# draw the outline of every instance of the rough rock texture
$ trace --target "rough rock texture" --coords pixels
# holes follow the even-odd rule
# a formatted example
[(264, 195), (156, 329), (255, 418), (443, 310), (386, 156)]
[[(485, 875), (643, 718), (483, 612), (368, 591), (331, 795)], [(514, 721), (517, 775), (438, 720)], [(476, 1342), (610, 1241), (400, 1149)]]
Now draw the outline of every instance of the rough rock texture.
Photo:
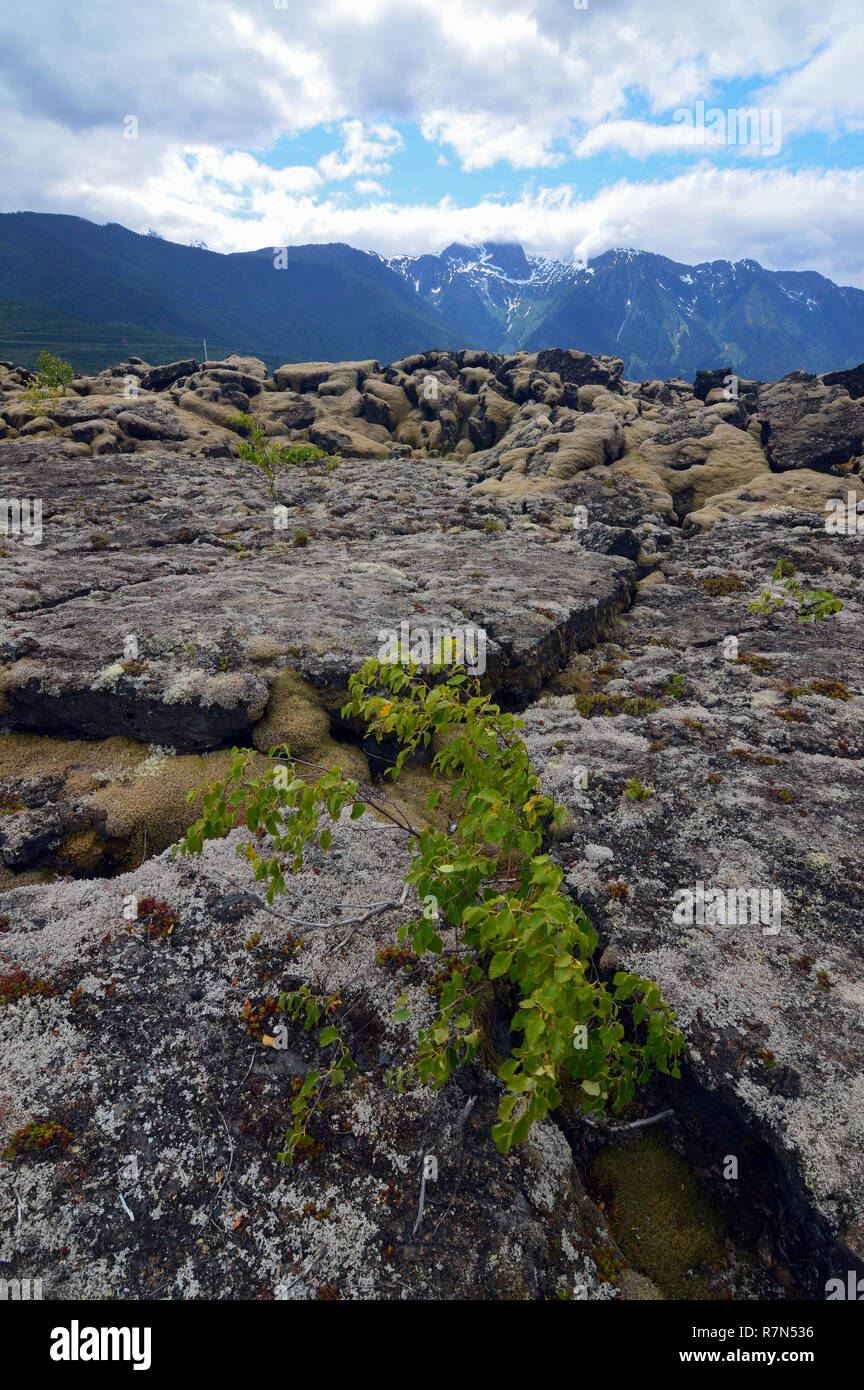
[[(759, 1198), (772, 1215), (771, 1259), (816, 1297), (836, 1271), (863, 1261), (861, 1192), (864, 1187), (864, 997), (861, 986), (862, 929), (860, 844), (864, 695), (862, 559), (859, 538), (827, 536), (823, 527), (790, 513), (739, 524), (722, 523), (663, 558), (662, 576), (615, 625), (609, 642), (575, 661), (526, 714), (528, 746), (550, 792), (572, 809), (566, 840), (557, 849), (571, 890), (602, 929), (604, 969), (632, 968), (659, 982), (690, 1040), (687, 1086), (702, 1094), (702, 1121), (711, 1109), (726, 1153), (739, 1154), (742, 1180), (763, 1169)], [(746, 612), (780, 558), (793, 562), (807, 586), (830, 588), (845, 607), (821, 626), (797, 622), (797, 608), (784, 608), (770, 618)], [(747, 916), (727, 925), (709, 905), (705, 921), (676, 922), (677, 892), (711, 888), (779, 891), (779, 933), (772, 914), (754, 924)], [(729, 1141), (733, 1115), (764, 1153), (744, 1152)], [(632, 777), (651, 792), (635, 800), (623, 788)], [(724, 642), (737, 638), (737, 657), (724, 658)], [(628, 713), (634, 700), (660, 702)], [(587, 789), (573, 774), (585, 768)]]
[(853, 399), (845, 386), (838, 384), (827, 385), (821, 379), (794, 371), (773, 385), (761, 388), (758, 394), (757, 417), (761, 425), (762, 441), (772, 466), (780, 470), (803, 468), (821, 470), (851, 465), (861, 453), (864, 440), (864, 405)]
[[(313, 861), (296, 881), (291, 908), (301, 918), (328, 916), (338, 925), (302, 935), (259, 907), (232, 852), (241, 832), (207, 849), (201, 864), (160, 858), (112, 882), (18, 889), (4, 900), (14, 926), (2, 940), (18, 964), (54, 983), (57, 994), (0, 1008), (4, 1069), (3, 1137), (37, 1111), (72, 1135), (61, 1154), (49, 1150), (0, 1164), (0, 1202), (14, 1211), (20, 1201), (21, 1222), (3, 1222), (0, 1266), (13, 1277), (43, 1276), (46, 1298), (553, 1299), (579, 1285), (581, 1297), (647, 1296), (638, 1279), (612, 1287), (600, 1263), (618, 1253), (597, 1207), (588, 1200), (564, 1134), (551, 1121), (537, 1127), (531, 1141), (505, 1160), (495, 1151), (489, 1132), (501, 1087), (478, 1062), (441, 1094), (417, 1086), (398, 1093), (383, 1083), (387, 1069), (404, 1061), (434, 1005), (427, 988), (435, 962), (411, 972), (375, 961), (407, 913), (382, 915), (346, 946), (344, 890), (349, 878), (356, 903), (399, 897), (406, 860), (389, 827), (341, 823), (331, 855)], [(300, 1079), (328, 1056), (313, 1033), (290, 1024), (286, 1048), (266, 1047), (277, 1022), (265, 1000), (302, 982), (342, 1002), (331, 1011), (359, 1065), (311, 1124), (318, 1151), (291, 1169), (276, 1162)], [(166, 901), (178, 916), (171, 936), (148, 938), (145, 922), (125, 923), (122, 908), (130, 895)], [(424, 1157), (436, 1159), (438, 1179), (427, 1183), (424, 1222), (414, 1236)], [(392, 1023), (397, 1000), (407, 990), (412, 1002), (412, 1022)], [(250, 1035), (243, 1014), (245, 1000), (263, 1014)]]
[[(123, 456), (42, 462), (43, 538), (39, 545), (9, 544), (0, 557), (0, 570), (7, 607), (0, 629), (2, 715), (9, 729), (99, 738), (126, 736), (191, 751), (217, 747), (245, 737), (264, 713), (275, 671), (290, 666), (321, 689), (330, 708), (339, 708), (350, 674), (405, 622), (423, 629), (481, 627), (486, 633), (487, 682), (516, 701), (527, 699), (629, 599), (635, 569), (619, 556), (575, 553), (565, 545), (546, 544), (539, 526), (510, 527), (476, 504), (443, 468), (431, 468), (421, 495), (410, 464), (345, 469), (321, 477), (290, 479), (282, 488), (284, 516), (276, 514), (255, 474), (183, 456), (149, 454), (142, 462)], [(0, 486), (11, 491), (15, 481), (0, 455)], [(364, 533), (361, 494), (364, 512), (374, 507), (374, 534)], [(292, 542), (287, 523), (295, 519), (310, 523)], [(262, 638), (272, 644), (265, 662), (257, 652)]]

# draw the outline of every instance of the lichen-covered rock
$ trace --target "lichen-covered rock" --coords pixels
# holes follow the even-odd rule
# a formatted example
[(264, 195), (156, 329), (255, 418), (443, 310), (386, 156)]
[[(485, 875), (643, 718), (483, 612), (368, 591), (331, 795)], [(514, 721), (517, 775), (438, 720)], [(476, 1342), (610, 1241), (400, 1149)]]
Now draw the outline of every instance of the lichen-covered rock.
[[(604, 970), (631, 969), (658, 981), (690, 1041), (684, 1084), (667, 1088), (668, 1104), (693, 1111), (693, 1122), (709, 1133), (715, 1186), (723, 1187), (723, 1157), (736, 1156), (738, 1180), (761, 1190), (774, 1267), (791, 1274), (808, 1297), (823, 1297), (826, 1278), (861, 1263), (864, 1120), (858, 810), (862, 789), (864, 686), (863, 562), (857, 537), (826, 534), (822, 520), (790, 511), (721, 523), (662, 554), (662, 579), (615, 623), (606, 646), (578, 658), (525, 715), (528, 746), (546, 788), (571, 810), (565, 838), (556, 848), (569, 887), (601, 930)], [(798, 622), (798, 605), (792, 601), (769, 618), (747, 612), (781, 557), (796, 567), (803, 586), (831, 589), (844, 607), (821, 624)]]
[[(263, 910), (248, 866), (233, 855), (244, 833), (207, 846), (200, 863), (160, 857), (116, 880), (20, 888), (0, 898), (11, 925), (2, 941), (18, 965), (50, 983), (56, 993), (0, 1006), (6, 1107), (0, 1125), (3, 1148), (32, 1114), (62, 1122), (65, 1161), (75, 1163), (75, 1185), (58, 1183), (52, 1149), (0, 1161), (0, 1192), (22, 1215), (0, 1232), (0, 1261), (8, 1277), (42, 1277), (46, 1298), (377, 1299), (543, 1299), (628, 1296), (615, 1277), (626, 1262), (584, 1188), (565, 1137), (551, 1120), (535, 1127), (530, 1142), (503, 1158), (489, 1135), (502, 1085), (477, 1060), (440, 1093), (411, 1082), (399, 1092), (386, 1084), (387, 1073), (410, 1058), (419, 1028), (432, 1018), (434, 958), (408, 972), (379, 955), (417, 904), (373, 917), (358, 935), (348, 925), (355, 909), (340, 906), (348, 883), (355, 904), (399, 900), (407, 860), (394, 827), (344, 821), (336, 829), (332, 854), (314, 857), (291, 886), (294, 917), (332, 923), (310, 931)], [(302, 1077), (330, 1057), (319, 1032), (288, 1021), (286, 1037), (276, 1037), (275, 997), (302, 984), (335, 1002), (325, 1017), (337, 1026), (358, 1067), (313, 1112), (305, 1160), (288, 1167), (277, 1161)], [(410, 1022), (392, 1022), (401, 994), (410, 1000)], [(428, 1171), (422, 1222), (418, 1220), (423, 1167)], [(630, 1296), (645, 1297), (651, 1286), (637, 1282)]]
[(821, 471), (847, 464), (861, 453), (864, 442), (864, 404), (852, 398), (841, 384), (828, 385), (818, 378), (799, 371), (790, 373), (780, 381), (759, 389), (757, 411), (762, 433), (762, 442), (772, 466), (779, 470), (802, 468)]

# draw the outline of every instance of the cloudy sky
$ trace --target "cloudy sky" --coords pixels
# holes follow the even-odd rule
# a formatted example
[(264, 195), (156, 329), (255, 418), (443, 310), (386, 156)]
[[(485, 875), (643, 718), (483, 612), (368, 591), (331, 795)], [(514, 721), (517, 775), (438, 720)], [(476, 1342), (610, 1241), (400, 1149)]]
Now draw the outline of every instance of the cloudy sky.
[(105, 0), (33, 0), (0, 16), (0, 209), (71, 213), (221, 250), (337, 240), (384, 253), (437, 251), (452, 240), (519, 240), (528, 250), (569, 258), (627, 245), (690, 261), (751, 256), (772, 269), (815, 269), (842, 283), (864, 286), (864, 6), (857, 0), (508, 0), (152, 0), (131, 5)]

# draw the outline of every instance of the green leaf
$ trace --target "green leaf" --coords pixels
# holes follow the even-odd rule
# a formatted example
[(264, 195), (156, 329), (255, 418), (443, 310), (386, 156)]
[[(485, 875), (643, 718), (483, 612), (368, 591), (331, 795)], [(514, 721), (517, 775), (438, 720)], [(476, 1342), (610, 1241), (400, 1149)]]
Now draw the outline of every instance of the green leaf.
[(493, 980), (507, 973), (513, 960), (513, 952), (499, 951), (493, 957), (489, 969), (489, 978)]

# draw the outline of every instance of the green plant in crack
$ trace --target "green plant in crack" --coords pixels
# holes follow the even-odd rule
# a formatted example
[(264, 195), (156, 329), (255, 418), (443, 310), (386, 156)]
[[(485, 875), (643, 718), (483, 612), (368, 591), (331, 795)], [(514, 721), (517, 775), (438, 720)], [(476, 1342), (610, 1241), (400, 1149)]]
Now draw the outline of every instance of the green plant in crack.
[(652, 795), (654, 789), (641, 783), (638, 777), (634, 776), (625, 783), (623, 789), (624, 794), (634, 800), (641, 801), (645, 800)]
[[(831, 590), (813, 589), (805, 591), (795, 577), (794, 568), (789, 561), (780, 560), (771, 575), (771, 583), (781, 583), (798, 606), (798, 623), (809, 621), (821, 622), (828, 616), (841, 610), (843, 606)], [(769, 588), (762, 591), (760, 597), (748, 605), (748, 611), (755, 613), (764, 613), (769, 615), (786, 604), (786, 598)]]
[(334, 456), (328, 456), (320, 449), (309, 443), (299, 443), (287, 446), (278, 445), (268, 438), (265, 430), (249, 414), (241, 413), (230, 418), (228, 423), (245, 437), (234, 448), (235, 456), (252, 463), (264, 473), (271, 498), (276, 501), (276, 479), (280, 471), (289, 466), (313, 462), (324, 461), (327, 467), (338, 467), (339, 460)]
[[(463, 671), (434, 668), (424, 679), (416, 669), (369, 660), (351, 678), (342, 717), (365, 724), (368, 736), (397, 745), (401, 751), (386, 775), (397, 781), (406, 763), (433, 745), (432, 771), (449, 786), (453, 830), (401, 823), (413, 859), (405, 877), (424, 906), (421, 916), (399, 928), (398, 937), (419, 956), (443, 953), (439, 921), (455, 935), (458, 963), (442, 984), (436, 1019), (420, 1032), (417, 1053), (409, 1059), (423, 1083), (438, 1088), (478, 1052), (490, 982), (506, 978), (517, 1004), (509, 1026), (517, 1040), (497, 1071), (505, 1086), (492, 1136), (501, 1153), (527, 1138), (533, 1124), (561, 1103), (564, 1080), (577, 1083), (585, 1111), (621, 1110), (655, 1071), (678, 1077), (684, 1040), (656, 984), (634, 973), (619, 971), (609, 986), (593, 968), (598, 937), (585, 913), (562, 892), (563, 870), (541, 851), (549, 822), (561, 823), (567, 812), (543, 794), (520, 733), (524, 723), (495, 705)], [(312, 782), (298, 776), (287, 745), (269, 750), (270, 766), (257, 776), (255, 750), (234, 749), (231, 775), (204, 792), (204, 813), (177, 848), (181, 854), (201, 852), (204, 841), (224, 834), (244, 817), (252, 836), (260, 829), (272, 839), (270, 858), (256, 843), (237, 849), (252, 860), (269, 904), (286, 889), (285, 872), (297, 873), (312, 846), (326, 851), (332, 843), (331, 825), (345, 812), (357, 820), (376, 799), (335, 767)], [(446, 792), (438, 786), (430, 792), (425, 811), (430, 817)], [(305, 1102), (322, 1080), (307, 1077), (298, 1100)], [(404, 1021), (409, 1005), (401, 1003), (394, 1021)]]

